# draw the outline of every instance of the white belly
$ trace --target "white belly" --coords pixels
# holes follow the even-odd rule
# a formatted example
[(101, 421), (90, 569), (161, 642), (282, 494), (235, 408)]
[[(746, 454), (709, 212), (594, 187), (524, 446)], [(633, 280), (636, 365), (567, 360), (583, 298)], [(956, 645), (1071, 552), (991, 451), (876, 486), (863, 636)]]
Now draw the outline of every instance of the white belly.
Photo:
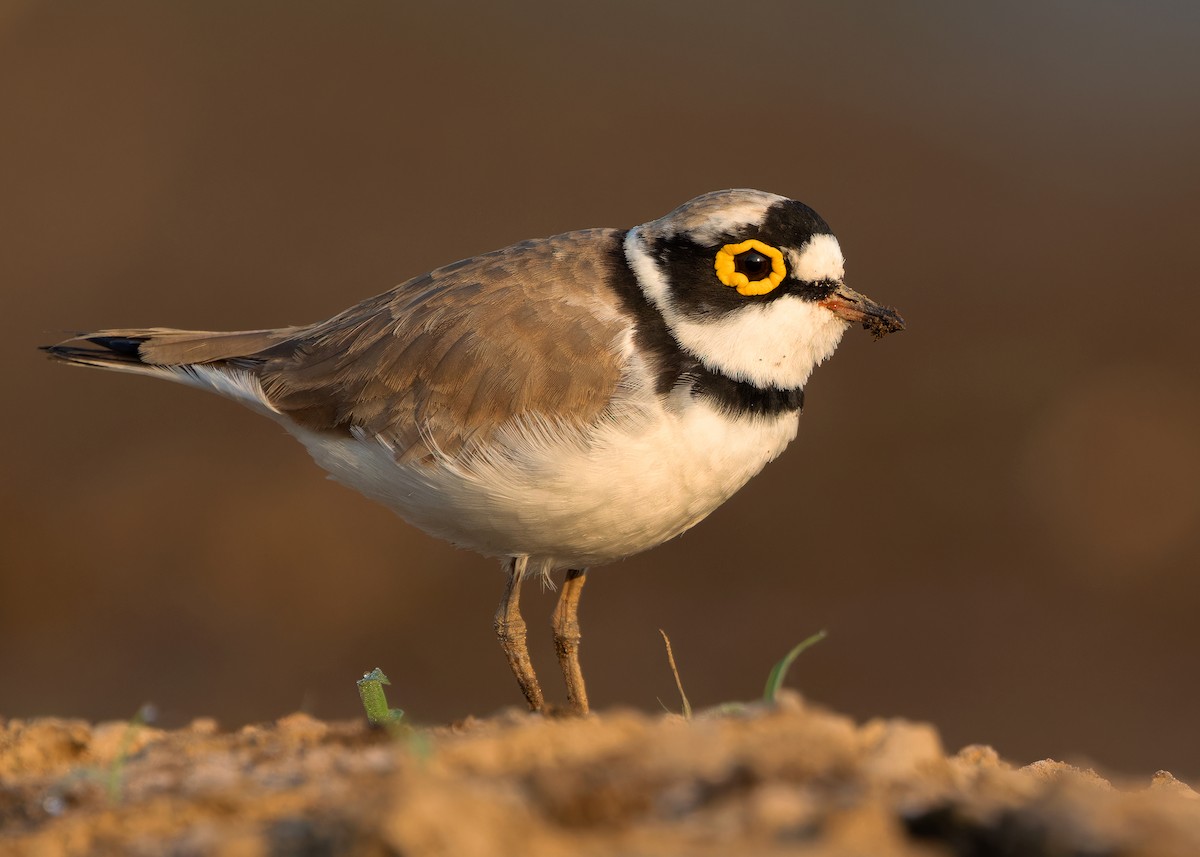
[(610, 562), (649, 549), (685, 531), (708, 515), (783, 451), (796, 434), (799, 415), (729, 417), (702, 400), (690, 400), (670, 411), (656, 401), (586, 433), (543, 426), (533, 431), (503, 431), (484, 454), (427, 463), (397, 464), (392, 450), (376, 439), (322, 436), (288, 426), (334, 479), (395, 510), (406, 520), (429, 533), (490, 556), (530, 556), (531, 569), (583, 568)]

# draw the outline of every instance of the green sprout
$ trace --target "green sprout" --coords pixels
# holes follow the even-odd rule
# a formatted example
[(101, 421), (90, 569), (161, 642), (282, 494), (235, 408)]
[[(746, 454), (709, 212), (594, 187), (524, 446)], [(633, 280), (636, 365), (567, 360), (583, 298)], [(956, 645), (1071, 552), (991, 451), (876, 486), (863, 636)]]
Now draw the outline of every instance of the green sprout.
[(119, 803), (122, 797), (125, 767), (131, 753), (134, 740), (142, 727), (155, 718), (155, 707), (147, 703), (141, 707), (129, 721), (124, 732), (115, 758), (109, 767), (105, 781), (105, 790), (110, 803)]
[(369, 722), (374, 727), (389, 727), (398, 724), (404, 714), (403, 710), (388, 707), (383, 685), (390, 685), (390, 681), (380, 668), (376, 667), (357, 681), (358, 690)]
[(774, 703), (783, 684), (788, 670), (792, 664), (800, 654), (826, 637), (826, 631), (822, 630), (804, 640), (788, 652), (772, 669), (768, 677), (765, 688), (763, 698), (765, 702)]

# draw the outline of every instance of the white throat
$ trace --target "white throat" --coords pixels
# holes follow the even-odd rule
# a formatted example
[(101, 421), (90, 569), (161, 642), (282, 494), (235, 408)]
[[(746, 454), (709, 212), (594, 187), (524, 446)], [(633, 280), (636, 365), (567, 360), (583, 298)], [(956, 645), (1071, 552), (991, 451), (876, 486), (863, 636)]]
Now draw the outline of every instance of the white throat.
[[(629, 231), (625, 241), (625, 254), (649, 301), (657, 308), (679, 345), (702, 362), (708, 369), (757, 386), (784, 389), (803, 387), (815, 367), (832, 355), (849, 324), (826, 308), (790, 295), (764, 303), (752, 303), (712, 320), (693, 320), (677, 310), (664, 274), (647, 249), (639, 227)], [(825, 241), (817, 248), (822, 268), (831, 263), (836, 241), (831, 236), (817, 236), (834, 242), (833, 248)], [(807, 267), (817, 268), (818, 259), (803, 259)], [(721, 287), (714, 277), (714, 288)]]

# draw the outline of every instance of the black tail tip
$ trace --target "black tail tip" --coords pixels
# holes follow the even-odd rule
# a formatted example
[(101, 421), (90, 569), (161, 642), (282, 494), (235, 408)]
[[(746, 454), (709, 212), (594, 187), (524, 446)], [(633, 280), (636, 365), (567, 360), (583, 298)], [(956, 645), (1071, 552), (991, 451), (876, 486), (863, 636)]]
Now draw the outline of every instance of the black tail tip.
[(124, 363), (141, 363), (140, 346), (150, 337), (88, 335), (84, 334), (75, 338), (58, 344), (39, 346), (40, 349), (54, 357), (70, 361), (75, 360), (100, 360)]
[(96, 344), (118, 356), (131, 357), (138, 357), (141, 344), (147, 341), (148, 337), (89, 336), (88, 336), (86, 341)]

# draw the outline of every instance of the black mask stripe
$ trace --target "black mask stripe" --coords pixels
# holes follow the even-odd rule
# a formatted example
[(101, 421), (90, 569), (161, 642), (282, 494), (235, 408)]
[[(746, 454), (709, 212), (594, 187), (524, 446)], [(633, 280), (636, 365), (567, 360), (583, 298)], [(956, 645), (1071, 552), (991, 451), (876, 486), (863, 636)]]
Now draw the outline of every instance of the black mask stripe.
[(736, 380), (707, 368), (695, 357), (681, 347), (669, 330), (661, 314), (650, 304), (625, 256), (624, 240), (627, 233), (622, 232), (612, 237), (613, 244), (609, 251), (608, 284), (621, 301), (624, 309), (634, 320), (636, 345), (654, 368), (655, 392), (664, 396), (682, 382), (688, 384), (692, 396), (706, 398), (731, 415), (756, 414), (769, 416), (802, 410), (804, 397), (803, 388), (783, 390), (773, 387), (762, 388), (748, 382)]
[(737, 309), (749, 302), (770, 302), (790, 294), (811, 301), (825, 298), (837, 284), (799, 280), (789, 274), (779, 286), (763, 295), (745, 296), (720, 282), (714, 271), (715, 254), (726, 244), (735, 244), (753, 238), (778, 248), (801, 248), (816, 235), (832, 234), (827, 222), (809, 207), (792, 199), (774, 203), (767, 211), (761, 224), (755, 227), (742, 227), (714, 237), (711, 244), (700, 244), (681, 234), (656, 238), (649, 251), (665, 272), (671, 287), (674, 306), (688, 318), (701, 321), (708, 317)]

